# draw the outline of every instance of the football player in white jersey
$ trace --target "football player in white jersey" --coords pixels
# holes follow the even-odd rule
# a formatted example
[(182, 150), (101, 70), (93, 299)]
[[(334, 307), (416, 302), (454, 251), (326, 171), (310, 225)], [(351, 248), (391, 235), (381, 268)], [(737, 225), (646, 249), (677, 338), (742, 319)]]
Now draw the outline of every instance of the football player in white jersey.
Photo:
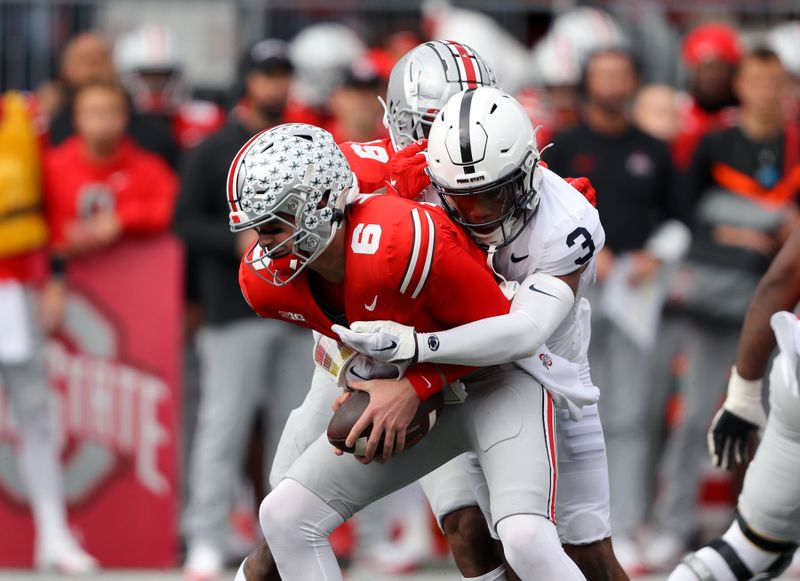
[[(428, 138), (428, 174), (450, 216), (468, 230), (479, 245), (486, 249), (494, 270), (516, 291), (510, 314), (426, 335), (390, 322), (354, 323), (350, 329), (337, 328), (345, 344), (381, 361), (425, 361), (483, 366), (516, 361), (527, 357), (544, 343), (556, 354), (579, 365), (584, 386), (592, 386), (587, 355), (590, 332), (590, 306), (582, 294), (594, 277), (594, 255), (602, 248), (605, 237), (595, 208), (577, 191), (551, 171), (540, 166), (535, 134), (520, 103), (496, 88), (477, 88), (454, 95), (436, 118)], [(613, 554), (610, 536), (608, 473), (603, 436), (596, 405), (585, 407), (579, 421), (571, 421), (568, 408), (558, 410), (559, 476), (556, 514), (560, 539), (588, 579), (628, 579)], [(485, 486), (475, 486), (479, 502), (486, 506)]]
[[(747, 471), (734, 522), (721, 538), (688, 555), (669, 577), (668, 581), (720, 581), (776, 578), (789, 566), (800, 540), (800, 320), (792, 313), (800, 302), (800, 229), (796, 229), (778, 254), (757, 288), (747, 313), (739, 343), (736, 361), (729, 380), (727, 398), (714, 420), (708, 435), (710, 452), (716, 465), (728, 469), (749, 460), (748, 447), (762, 429), (763, 438)], [(766, 417), (762, 402), (762, 384), (768, 361), (777, 342), (780, 352), (774, 361), (769, 378), (770, 396), (770, 414)]]

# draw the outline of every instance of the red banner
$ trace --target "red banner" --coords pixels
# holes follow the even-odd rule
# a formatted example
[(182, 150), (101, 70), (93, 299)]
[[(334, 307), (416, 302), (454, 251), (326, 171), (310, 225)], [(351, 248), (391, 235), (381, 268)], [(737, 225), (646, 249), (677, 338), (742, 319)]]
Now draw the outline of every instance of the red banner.
[[(65, 490), (71, 526), (87, 550), (105, 567), (169, 567), (175, 564), (179, 509), (178, 455), (179, 439), (182, 283), (182, 248), (177, 240), (167, 236), (124, 242), (100, 254), (70, 263), (68, 278), (71, 288), (63, 329), (47, 346), (48, 369), (57, 405)], [(27, 567), (33, 563), (33, 527), (20, 477), (10, 454), (15, 443), (13, 421), (5, 402), (0, 400), (0, 566)]]

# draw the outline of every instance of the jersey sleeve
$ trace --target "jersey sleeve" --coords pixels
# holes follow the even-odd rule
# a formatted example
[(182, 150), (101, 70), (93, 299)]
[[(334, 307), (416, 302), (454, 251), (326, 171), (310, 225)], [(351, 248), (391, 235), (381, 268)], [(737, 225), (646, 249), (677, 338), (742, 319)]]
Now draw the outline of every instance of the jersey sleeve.
[(546, 235), (541, 253), (537, 271), (556, 276), (563, 276), (571, 273), (583, 267), (603, 248), (605, 241), (605, 233), (601, 224), (597, 210), (587, 201), (578, 211), (571, 213), (553, 225)]
[(379, 140), (365, 143), (349, 142), (342, 143), (339, 147), (346, 158), (351, 169), (356, 175), (361, 193), (375, 193), (385, 188), (389, 177), (389, 166), (390, 152), (386, 140)]
[(407, 370), (405, 376), (410, 382), (421, 401), (425, 401), (435, 393), (442, 391), (444, 387), (456, 381), (475, 370), (477, 368), (458, 365), (440, 365), (429, 363), (421, 363), (413, 366)]

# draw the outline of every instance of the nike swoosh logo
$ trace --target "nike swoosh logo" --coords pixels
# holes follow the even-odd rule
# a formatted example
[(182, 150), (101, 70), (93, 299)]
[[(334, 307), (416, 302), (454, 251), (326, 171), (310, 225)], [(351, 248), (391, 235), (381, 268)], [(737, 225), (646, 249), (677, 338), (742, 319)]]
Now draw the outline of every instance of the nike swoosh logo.
[(376, 294), (371, 304), (367, 305), (368, 304), (364, 304), (364, 308), (369, 311), (372, 312), (376, 307), (378, 297)]
[(397, 343), (395, 341), (391, 341), (391, 344), (388, 346), (384, 348), (378, 349), (373, 350), (375, 351), (385, 351), (394, 349), (397, 347)]
[(517, 257), (512, 253), (510, 257), (511, 262), (514, 263), (518, 263), (528, 258), (529, 256), (530, 255), (525, 255), (521, 257)]
[(561, 300), (556, 296), (551, 294), (538, 288), (536, 288), (534, 284), (531, 284), (529, 288), (533, 291), (536, 292), (555, 298), (558, 300)]
[(426, 384), (427, 388), (429, 388), (429, 390), (432, 386), (431, 382), (424, 376), (422, 376), (422, 378)]
[(369, 379), (365, 377), (364, 377), (359, 374), (354, 370), (351, 368), (348, 370), (350, 374), (356, 377), (361, 380), (366, 381)]

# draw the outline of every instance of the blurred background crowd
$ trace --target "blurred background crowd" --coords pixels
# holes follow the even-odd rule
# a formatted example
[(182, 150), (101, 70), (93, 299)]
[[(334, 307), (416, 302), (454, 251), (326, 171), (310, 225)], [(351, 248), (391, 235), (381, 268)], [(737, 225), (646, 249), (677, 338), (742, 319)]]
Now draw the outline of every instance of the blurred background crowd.
[[(499, 86), (522, 101), (536, 126), (544, 161), (561, 176), (587, 176), (595, 187), (608, 245), (599, 255), (590, 358), (600, 400), (610, 465), (614, 543), (619, 559), (631, 574), (669, 570), (685, 551), (718, 532), (729, 522), (740, 479), (710, 469), (705, 432), (722, 399), (748, 301), (772, 257), (797, 221), (800, 175), (800, 19), (800, 9), (792, 2), (506, 0), (492, 3), (346, 0), (335, 4), (317, 1), (133, 2), (0, 0), (0, 381), (6, 389), (1, 413), (15, 416), (13, 443), (34, 515), (37, 564), (80, 573), (96, 567), (92, 544), (68, 527), (57, 464), (66, 451), (56, 432), (43, 346), (48, 336), (66, 343), (74, 265), (104, 257), (126, 270), (114, 248), (134, 248), (162, 236), (177, 236), (183, 248), (183, 285), (168, 291), (181, 294), (183, 328), (161, 331), (182, 336), (181, 372), (173, 415), (180, 529), (174, 530), (174, 564), (184, 563), (188, 579), (214, 579), (226, 561), (237, 561), (259, 538), (256, 508), (267, 487), (265, 475), (286, 416), (305, 396), (312, 369), (310, 334), (284, 323), (257, 319), (238, 291), (238, 260), (253, 239), (228, 232), (225, 184), (230, 161), (249, 136), (281, 122), (308, 122), (327, 128), (338, 142), (386, 138), (381, 102), (392, 66), (405, 52), (427, 39), (446, 38), (469, 44), (495, 67)], [(419, 490), (404, 490), (337, 537), (339, 553), (393, 571), (409, 569), (443, 552)], [(162, 324), (145, 309), (136, 316), (155, 328)], [(0, 523), (0, 545), (14, 533)], [(0, 503), (14, 499), (0, 484)]]

